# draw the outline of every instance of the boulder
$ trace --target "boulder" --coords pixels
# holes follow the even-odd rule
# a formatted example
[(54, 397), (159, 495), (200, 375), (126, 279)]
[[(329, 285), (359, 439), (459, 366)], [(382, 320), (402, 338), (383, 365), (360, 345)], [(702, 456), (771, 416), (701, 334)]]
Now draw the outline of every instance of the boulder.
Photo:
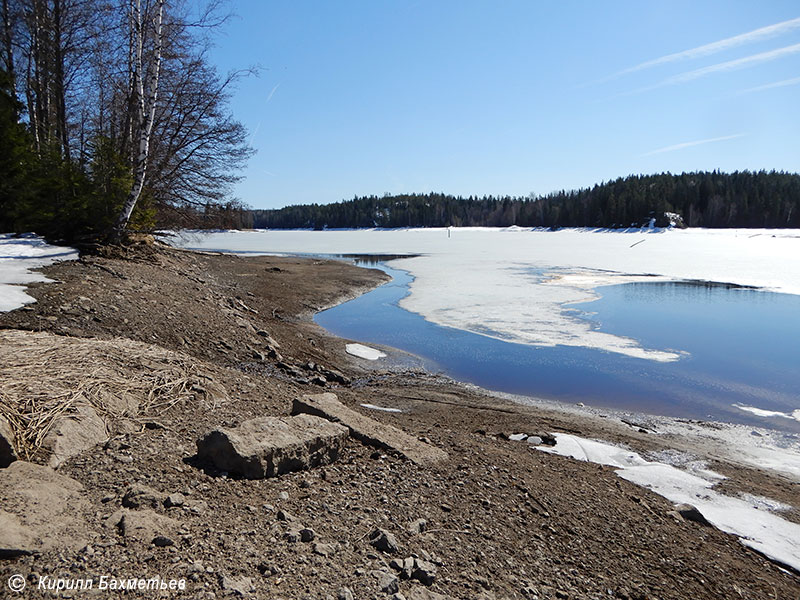
[(296, 520), (295, 516), (288, 512), (289, 511), (279, 510), (276, 515), (277, 519), (280, 521), (292, 522)]
[(436, 578), (437, 569), (435, 565), (428, 561), (420, 559), (415, 559), (414, 564), (414, 568), (411, 575), (411, 579), (415, 579), (426, 585), (432, 585)]
[(376, 580), (380, 591), (389, 594), (399, 593), (399, 579), (393, 574), (384, 570), (372, 570), (372, 575)]
[(18, 516), (0, 509), (0, 559), (12, 558), (23, 555), (33, 554), (41, 550), (30, 537), (29, 532)]
[(369, 539), (371, 545), (380, 551), (388, 553), (393, 553), (397, 551), (398, 547), (395, 536), (389, 532), (383, 529), (377, 528), (370, 534)]
[(219, 577), (221, 589), (229, 595), (233, 594), (240, 597), (245, 597), (252, 596), (256, 591), (252, 578), (243, 576), (237, 577), (229, 576), (224, 574)]
[(683, 519), (701, 524), (706, 526), (710, 526), (710, 524), (701, 512), (694, 506), (690, 504), (676, 504), (673, 510), (678, 513)]
[(424, 584), (429, 586), (436, 580), (437, 568), (431, 561), (413, 557), (408, 557), (404, 559), (393, 559), (389, 564), (390, 567), (400, 572), (401, 579), (414, 579)]
[(299, 529), (295, 528), (291, 528), (284, 533), (284, 537), (288, 542), (293, 543), (298, 543), (301, 539), (301, 534)]
[(447, 459), (447, 454), (440, 449), (420, 441), (395, 427), (378, 422), (347, 407), (339, 401), (333, 392), (313, 395), (306, 395), (299, 399), (294, 400), (292, 413), (296, 415), (303, 414), (315, 415), (345, 426), (353, 437), (368, 445), (392, 451), (420, 465), (429, 464)]
[(127, 508), (158, 508), (164, 501), (164, 494), (140, 484), (134, 484), (125, 491), (122, 500), (122, 505)]
[(77, 405), (75, 412), (58, 418), (50, 431), (43, 440), (42, 449), (50, 454), (48, 465), (55, 468), (71, 457), (108, 440), (108, 434), (105, 422), (89, 404)]
[(408, 531), (413, 535), (422, 534), (427, 528), (427, 522), (424, 518), (420, 518), (411, 522), (408, 527)]
[(149, 509), (137, 510), (123, 509), (114, 513), (106, 522), (107, 526), (116, 527), (119, 533), (128, 541), (138, 542), (146, 545), (153, 544), (161, 547), (173, 545), (180, 524), (174, 519), (159, 514)]
[(208, 433), (197, 442), (198, 458), (211, 464), (220, 471), (236, 473), (250, 479), (258, 479), (332, 463), (338, 458), (348, 434), (347, 428), (316, 416), (305, 414), (289, 417), (262, 417), (246, 421), (236, 428), (219, 428)]
[(186, 503), (186, 499), (184, 495), (180, 493), (174, 493), (167, 496), (166, 500), (164, 501), (164, 505), (169, 508), (172, 507), (183, 507)]
[(400, 558), (395, 558), (390, 561), (389, 566), (394, 569), (400, 572), (401, 579), (410, 579), (414, 568), (414, 557), (408, 557), (404, 559)]
[(314, 543), (313, 548), (313, 552), (324, 557), (328, 557), (334, 554), (337, 548), (332, 544), (322, 543)]
[(10, 425), (6, 419), (0, 416), (0, 468), (5, 468), (18, 459), (15, 449), (15, 435)]
[(88, 524), (85, 515), (89, 506), (83, 494), (83, 488), (77, 481), (57, 473), (51, 468), (17, 460), (0, 473), (0, 559), (29, 554), (36, 554), (49, 549), (65, 547), (73, 550), (85, 546), (89, 538)]
[(354, 596), (350, 588), (346, 587), (341, 587), (337, 592), (337, 600), (354, 600)]
[(340, 371), (336, 369), (319, 366), (319, 370), (324, 377), (329, 381), (332, 381), (344, 385), (349, 385), (351, 382), (350, 378)]

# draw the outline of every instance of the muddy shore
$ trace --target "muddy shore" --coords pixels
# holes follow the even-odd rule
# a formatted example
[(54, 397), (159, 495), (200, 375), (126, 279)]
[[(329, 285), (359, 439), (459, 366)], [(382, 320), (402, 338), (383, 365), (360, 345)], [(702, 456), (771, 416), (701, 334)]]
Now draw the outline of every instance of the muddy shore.
[[(30, 285), (37, 303), (0, 316), (0, 328), (99, 341), (94, 355), (84, 355), (74, 367), (88, 372), (103, 359), (103, 344), (121, 339), (167, 350), (206, 382), (204, 395), (195, 393), (157, 413), (110, 424), (108, 442), (63, 461), (56, 471), (82, 484), (76, 518), (85, 524), (81, 546), (57, 545), (37, 553), (0, 561), (1, 582), (18, 573), (30, 583), (22, 597), (54, 597), (54, 593), (34, 589), (38, 577), (149, 576), (187, 579), (182, 597), (329, 598), (441, 598), (628, 598), (800, 598), (800, 577), (744, 547), (736, 538), (695, 522), (673, 518), (671, 503), (616, 476), (613, 469), (546, 454), (506, 438), (511, 433), (564, 432), (625, 444), (642, 453), (673, 449), (692, 452), (727, 477), (726, 493), (749, 492), (791, 505), (800, 497), (798, 482), (774, 472), (731, 462), (721, 453), (675, 436), (662, 435), (610, 418), (562, 411), (544, 404), (524, 406), (419, 370), (389, 368), (345, 354), (345, 340), (331, 336), (311, 321), (314, 313), (385, 282), (385, 274), (335, 261), (273, 257), (246, 257), (184, 251), (143, 243), (120, 254), (95, 255), (43, 269), (56, 283)], [(296, 397), (327, 391), (368, 417), (397, 427), (445, 451), (449, 460), (424, 467), (349, 439), (340, 458), (330, 466), (259, 480), (236, 479), (205, 469), (194, 460), (197, 439), (210, 429), (265, 415), (288, 415)], [(153, 512), (174, 521), (173, 543), (162, 547), (123, 536), (109, 523), (132, 485), (185, 498), (179, 506), (154, 503)], [(436, 567), (433, 581), (399, 578), (394, 587), (386, 587), (387, 576), (398, 576), (392, 558), (419, 557)], [(396, 536), (397, 553), (376, 550), (367, 536), (378, 527)], [(298, 525), (314, 530), (313, 542), (293, 541), (287, 532)], [(399, 409), (397, 413), (368, 410), (362, 404)], [(781, 516), (800, 523), (797, 507)], [(426, 521), (425, 532), (408, 527), (420, 518)], [(47, 462), (47, 455), (34, 455), (33, 462)]]

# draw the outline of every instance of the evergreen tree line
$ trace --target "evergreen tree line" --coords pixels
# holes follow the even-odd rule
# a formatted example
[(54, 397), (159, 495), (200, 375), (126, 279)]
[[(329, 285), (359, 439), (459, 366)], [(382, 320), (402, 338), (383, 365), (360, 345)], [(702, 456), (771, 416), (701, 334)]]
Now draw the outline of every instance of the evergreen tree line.
[(119, 235), (126, 229), (151, 230), (157, 225), (179, 222), (191, 226), (215, 226), (214, 218), (237, 211), (244, 214), (243, 207), (230, 199), (230, 191), (250, 153), (244, 127), (229, 115), (228, 99), (239, 73), (220, 76), (207, 59), (212, 33), (226, 20), (216, 0), (199, 10), (197, 3), (161, 0), (0, 0), (3, 22), (0, 45), (0, 231), (35, 231), (52, 239), (71, 241)]
[(253, 210), (253, 227), (270, 228), (435, 227), (456, 226), (589, 227), (620, 228), (646, 226), (654, 217), (656, 226), (666, 226), (672, 221), (686, 226), (715, 228), (738, 227), (800, 228), (800, 175), (773, 171), (723, 173), (716, 171), (626, 177), (575, 191), (562, 191), (538, 197), (465, 197), (436, 193), (356, 197), (351, 200), (325, 205), (318, 204), (289, 206), (278, 210)]

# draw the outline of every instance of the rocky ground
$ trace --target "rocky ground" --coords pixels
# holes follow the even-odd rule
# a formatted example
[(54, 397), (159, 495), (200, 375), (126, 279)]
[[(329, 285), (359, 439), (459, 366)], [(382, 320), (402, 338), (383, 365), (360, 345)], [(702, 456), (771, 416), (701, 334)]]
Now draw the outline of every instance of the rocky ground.
[[(127, 592), (130, 597), (370, 599), (697, 598), (800, 598), (800, 578), (741, 545), (733, 536), (673, 515), (670, 502), (617, 477), (612, 469), (546, 454), (507, 438), (508, 433), (565, 431), (626, 444), (641, 452), (662, 450), (668, 441), (615, 420), (569, 415), (552, 408), (520, 406), (420, 371), (380, 366), (345, 354), (345, 341), (328, 335), (310, 320), (314, 312), (384, 282), (384, 274), (330, 261), (191, 253), (147, 243), (44, 269), (57, 282), (28, 288), (38, 303), (0, 316), (6, 362), (22, 361), (46, 344), (46, 355), (31, 362), (31, 381), (3, 393), (32, 394), (51, 377), (48, 365), (73, 365), (62, 384), (76, 388), (105, 426), (101, 439), (83, 439), (71, 446), (53, 432), (61, 446), (29, 439), (30, 462), (19, 460), (0, 470), (0, 546), (25, 551), (0, 553), (0, 575), (6, 597), (16, 597), (5, 585), (17, 573), (28, 586), (18, 597), (111, 596), (116, 593), (98, 589), (99, 577), (185, 579), (185, 590)], [(329, 464), (261, 479), (246, 479), (197, 457), (197, 441), (214, 429), (235, 430), (252, 419), (290, 415), (295, 399), (330, 391), (357, 413), (405, 432), (418, 444), (443, 451), (447, 458), (420, 462), (349, 436), (341, 438)], [(767, 472), (718, 461), (709, 466), (732, 476), (727, 492), (750, 491), (797, 504), (797, 483)], [(40, 581), (55, 583), (58, 578), (93, 578), (94, 590), (55, 592), (37, 589)], [(102, 387), (105, 372), (131, 384)], [(79, 401), (62, 416), (80, 424)], [(395, 414), (361, 408), (365, 403), (403, 410)]]

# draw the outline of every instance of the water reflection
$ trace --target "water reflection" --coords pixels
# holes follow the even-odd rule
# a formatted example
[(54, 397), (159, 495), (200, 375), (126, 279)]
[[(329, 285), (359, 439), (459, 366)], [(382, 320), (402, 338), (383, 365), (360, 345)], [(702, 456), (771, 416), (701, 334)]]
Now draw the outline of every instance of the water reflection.
[(339, 254), (335, 255), (327, 255), (337, 258), (352, 260), (357, 266), (367, 266), (371, 267), (380, 266), (381, 264), (392, 260), (408, 258), (413, 258), (420, 255), (416, 254)]

